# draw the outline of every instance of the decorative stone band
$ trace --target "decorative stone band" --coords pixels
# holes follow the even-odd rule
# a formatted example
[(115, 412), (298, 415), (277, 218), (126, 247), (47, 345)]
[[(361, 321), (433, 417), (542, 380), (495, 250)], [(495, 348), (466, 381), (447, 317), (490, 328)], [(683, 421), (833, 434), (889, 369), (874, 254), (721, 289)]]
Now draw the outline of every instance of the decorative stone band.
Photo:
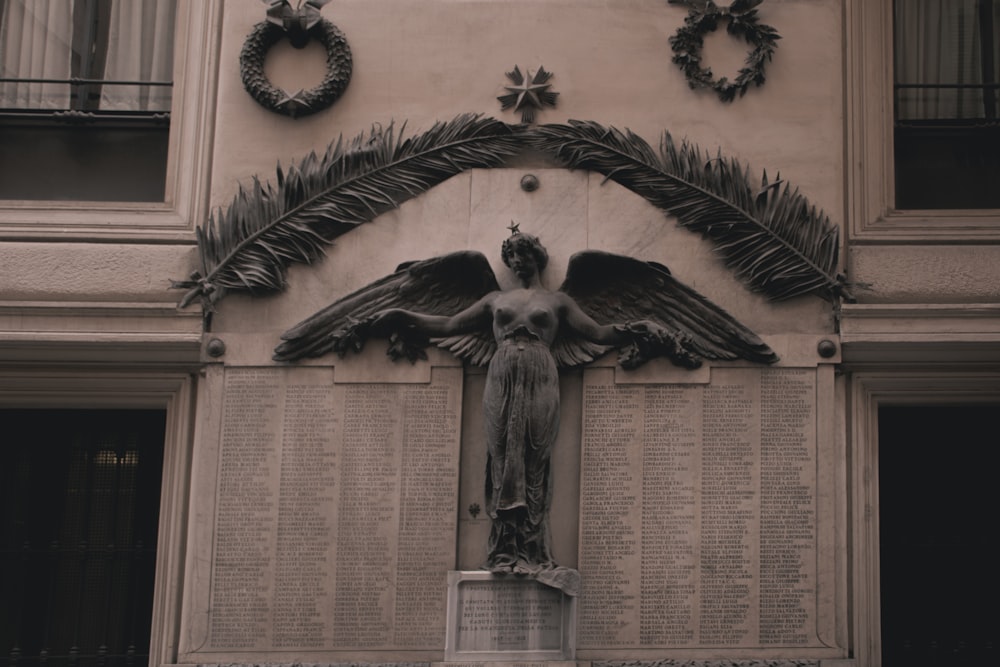
[(226, 663), (199, 663), (195, 667), (431, 667), (431, 662), (351, 662), (317, 663), (296, 662), (292, 663), (242, 663), (228, 662)]
[(665, 660), (635, 661), (593, 661), (590, 667), (820, 667), (820, 662), (816, 660), (795, 660), (789, 659), (769, 660), (765, 659), (759, 660), (679, 660), (663, 659)]
[[(785, 659), (769, 660), (765, 659), (755, 660), (665, 660), (631, 661), (591, 661), (591, 667), (820, 667), (820, 660), (803, 660)], [(195, 667), (431, 667), (436, 663), (426, 662), (383, 662), (379, 663), (361, 662), (311, 663), (298, 662), (294, 663), (200, 663)]]

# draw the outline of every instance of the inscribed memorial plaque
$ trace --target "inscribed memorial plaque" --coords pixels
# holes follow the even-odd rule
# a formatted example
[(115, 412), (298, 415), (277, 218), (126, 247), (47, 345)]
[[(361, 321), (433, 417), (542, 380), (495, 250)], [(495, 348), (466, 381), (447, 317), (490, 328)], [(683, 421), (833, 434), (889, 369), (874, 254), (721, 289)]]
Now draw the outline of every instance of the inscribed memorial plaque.
[(574, 623), (575, 599), (566, 595), (559, 589), (541, 584), (531, 578), (510, 576), (496, 576), (488, 572), (449, 572), (448, 631), (445, 660), (569, 660), (574, 655)]
[(580, 648), (744, 647), (817, 646), (817, 523), (816, 370), (809, 368), (715, 368), (708, 385), (615, 385), (613, 369), (588, 369), (584, 376), (584, 433), (582, 445), (580, 568), (583, 584), (580, 600)]
[[(440, 650), (445, 638), (446, 593), (443, 586), (447, 571), (454, 566), (462, 369), (434, 368), (430, 384), (333, 384), (333, 368), (308, 368), (226, 368), (209, 623), (209, 650), (275, 651), (385, 648)], [(421, 568), (412, 567), (408, 558), (419, 553)]]

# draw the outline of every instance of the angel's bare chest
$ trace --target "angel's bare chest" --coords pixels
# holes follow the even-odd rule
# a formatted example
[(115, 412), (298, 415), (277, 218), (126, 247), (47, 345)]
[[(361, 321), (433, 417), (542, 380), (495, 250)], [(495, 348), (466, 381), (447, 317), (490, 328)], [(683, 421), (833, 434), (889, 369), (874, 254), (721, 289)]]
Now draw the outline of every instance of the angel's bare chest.
[(526, 329), (548, 343), (552, 341), (558, 326), (558, 300), (553, 293), (542, 290), (514, 290), (499, 295), (493, 307), (495, 333), (498, 338), (503, 338), (521, 328)]

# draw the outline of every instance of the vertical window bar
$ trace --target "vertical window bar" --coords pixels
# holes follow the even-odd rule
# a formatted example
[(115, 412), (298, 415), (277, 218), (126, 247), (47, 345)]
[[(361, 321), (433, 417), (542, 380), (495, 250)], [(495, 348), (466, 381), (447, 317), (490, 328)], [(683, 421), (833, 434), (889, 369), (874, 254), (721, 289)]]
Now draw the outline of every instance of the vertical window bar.
[[(994, 26), (994, 0), (981, 0), (978, 4), (981, 41), (981, 52), (982, 80), (984, 84), (991, 84), (997, 82), (994, 64), (995, 51)], [(997, 115), (996, 89), (985, 85), (983, 89), (984, 113), (986, 120), (996, 119)]]
[(101, 505), (92, 515), (94, 542), (94, 552), (98, 557), (100, 577), (96, 581), (93, 604), (96, 612), (93, 619), (94, 629), (92, 634), (98, 667), (106, 667), (109, 647), (113, 642), (110, 625), (114, 597), (119, 588), (115, 586), (116, 552), (121, 546), (115, 538), (117, 531), (119, 478), (118, 453), (119, 444), (102, 434), (95, 460), (95, 470), (101, 483), (97, 497)]
[(71, 87), (71, 109), (88, 110), (99, 110), (102, 86), (98, 80), (103, 79), (106, 62), (111, 3), (106, 0), (78, 0), (74, 6), (74, 21), (71, 70), (72, 76), (92, 81), (86, 84)]
[[(11, 563), (17, 563), (13, 580), (14, 588), (12, 599), (18, 601), (25, 598), (27, 582), (31, 579), (30, 565), (33, 561), (30, 538), (18, 531), (17, 517), (23, 512), (23, 504), (27, 494), (30, 477), (30, 455), (25, 448), (19, 447), (12, 454), (17, 457), (14, 467), (14, 480), (9, 486), (5, 504), (9, 507), (9, 515), (4, 517), (5, 530), (11, 530)], [(14, 641), (10, 644), (9, 655), (12, 666), (17, 664), (22, 654), (21, 639), (25, 626), (25, 610), (19, 605), (12, 609), (8, 606), (9, 620), (12, 624)], [(13, 548), (17, 548), (17, 553), (13, 553)], [(0, 0), (1, 11), (3, 0)]]
[[(48, 597), (46, 608), (53, 609), (57, 603), (59, 589), (58, 574), (62, 557), (63, 548), (58, 539), (54, 539), (49, 542), (48, 549)], [(47, 658), (52, 647), (56, 646), (54, 634), (54, 628), (56, 621), (53, 614), (47, 614), (45, 620), (40, 655)]]
[[(128, 443), (120, 464), (127, 476), (128, 484), (126, 489), (129, 501), (122, 504), (129, 515), (123, 523), (123, 528), (128, 531), (126, 535), (122, 535), (122, 544), (128, 548), (122, 549), (120, 553), (124, 568), (123, 578), (129, 579), (128, 588), (132, 590), (139, 590), (141, 575), (142, 537), (134, 528), (134, 510), (140, 485), (139, 478), (140, 465), (143, 460), (136, 440)], [(128, 627), (124, 632), (119, 650), (124, 649), (124, 662), (127, 667), (132, 667), (135, 661), (136, 647), (135, 643), (138, 632), (136, 624), (138, 601), (136, 596), (132, 596), (125, 606), (125, 621)]]
[(75, 566), (77, 585), (73, 587), (76, 592), (74, 608), (74, 618), (65, 618), (67, 626), (71, 628), (69, 656), (69, 667), (78, 667), (81, 651), (82, 635), (81, 620), (86, 612), (84, 603), (91, 573), (87, 539), (88, 519), (93, 504), (92, 500), (93, 480), (90, 454), (87, 442), (82, 440), (83, 434), (76, 438), (75, 464), (77, 464), (76, 487), (79, 497), (75, 528), (71, 526), (75, 557), (71, 557)]

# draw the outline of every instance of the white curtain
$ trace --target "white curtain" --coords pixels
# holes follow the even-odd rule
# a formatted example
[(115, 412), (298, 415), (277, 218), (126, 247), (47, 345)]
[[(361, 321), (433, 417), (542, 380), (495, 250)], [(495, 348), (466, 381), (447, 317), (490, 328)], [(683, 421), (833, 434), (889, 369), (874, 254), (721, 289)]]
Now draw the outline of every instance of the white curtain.
[[(895, 0), (895, 63), (897, 84), (983, 84), (981, 40), (978, 0)], [(901, 88), (896, 93), (896, 113), (899, 120), (930, 119), (971, 119), (984, 117), (983, 90), (974, 88), (957, 89), (937, 88)], [(1000, 1), (994, 3), (994, 26), (1000, 26)], [(995, 52), (991, 57), (998, 60)]]
[[(72, 75), (74, 12), (75, 0), (5, 0), (3, 14), (0, 18), (0, 71), (3, 77), (69, 79)], [(173, 69), (174, 20), (177, 0), (105, 0), (111, 2), (108, 30), (108, 49), (103, 80), (171, 81)], [(68, 84), (0, 83), (0, 108), (37, 109), (67, 109), (70, 105), (70, 88)], [(171, 89), (167, 87), (106, 85), (102, 86), (100, 108), (118, 110), (165, 111), (170, 109)]]
[[(112, 4), (107, 61), (104, 76), (105, 80), (171, 81), (173, 74), (174, 23), (176, 0), (117, 0)], [(103, 85), (101, 108), (121, 110), (170, 110), (171, 91), (170, 87)]]
[[(0, 78), (41, 78), (68, 79), (71, 75), (73, 4), (68, 0), (5, 0), (0, 28)], [(64, 84), (49, 84), (6, 82), (0, 84), (0, 107), (24, 109), (64, 109), (69, 107), (70, 93), (69, 86)]]

